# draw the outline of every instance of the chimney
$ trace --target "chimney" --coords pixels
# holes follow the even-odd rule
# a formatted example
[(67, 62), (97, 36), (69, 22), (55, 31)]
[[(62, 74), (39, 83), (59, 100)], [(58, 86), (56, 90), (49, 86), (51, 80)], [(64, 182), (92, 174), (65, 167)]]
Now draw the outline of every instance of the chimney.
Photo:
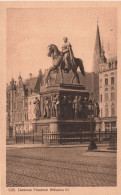
[(30, 75), (30, 80), (32, 77), (32, 73), (28, 74)]

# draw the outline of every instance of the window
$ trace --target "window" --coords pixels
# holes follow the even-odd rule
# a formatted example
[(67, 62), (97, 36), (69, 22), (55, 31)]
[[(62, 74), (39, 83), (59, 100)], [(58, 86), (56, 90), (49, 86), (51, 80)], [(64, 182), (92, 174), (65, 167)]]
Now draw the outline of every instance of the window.
[(115, 100), (115, 93), (113, 92), (111, 92), (111, 100)]
[(24, 121), (24, 114), (22, 114), (22, 121)]
[(100, 97), (101, 103), (102, 101), (102, 94)]
[(105, 117), (108, 117), (108, 105), (106, 103), (105, 110)]
[(105, 127), (108, 128), (110, 127), (110, 123), (109, 122), (105, 122)]
[(114, 72), (111, 72), (111, 75), (114, 75)]
[(102, 85), (102, 79), (100, 79), (100, 88)]
[(113, 86), (114, 82), (114, 77), (111, 77), (111, 83)]
[(27, 122), (28, 120), (28, 112), (27, 114)]
[(112, 85), (111, 90), (114, 90), (114, 87)]
[(116, 121), (112, 122), (111, 123), (111, 127), (112, 131), (116, 131)]
[(111, 126), (114, 127), (116, 127), (116, 121), (112, 122), (111, 121)]
[(108, 101), (108, 93), (105, 93), (105, 101)]
[(110, 131), (110, 123), (109, 122), (105, 122), (105, 130)]
[(111, 67), (111, 63), (109, 61), (109, 70)]
[(111, 115), (114, 116), (115, 116), (115, 106), (112, 102), (111, 109)]
[(108, 85), (108, 78), (105, 78), (105, 85)]
[(20, 114), (20, 121), (22, 121), (22, 114)]
[(105, 88), (105, 91), (108, 91), (108, 88)]
[(101, 118), (103, 116), (103, 112), (101, 107)]
[(17, 109), (20, 110), (23, 106), (23, 102), (21, 101), (17, 103)]

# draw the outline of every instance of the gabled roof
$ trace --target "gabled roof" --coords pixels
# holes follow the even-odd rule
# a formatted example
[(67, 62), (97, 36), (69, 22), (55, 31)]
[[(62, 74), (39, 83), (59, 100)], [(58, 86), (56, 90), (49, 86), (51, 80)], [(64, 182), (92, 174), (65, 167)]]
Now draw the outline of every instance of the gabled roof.
[(34, 90), (35, 88), (35, 87), (38, 77), (35, 77), (28, 79), (25, 81), (25, 85), (27, 89), (31, 89)]

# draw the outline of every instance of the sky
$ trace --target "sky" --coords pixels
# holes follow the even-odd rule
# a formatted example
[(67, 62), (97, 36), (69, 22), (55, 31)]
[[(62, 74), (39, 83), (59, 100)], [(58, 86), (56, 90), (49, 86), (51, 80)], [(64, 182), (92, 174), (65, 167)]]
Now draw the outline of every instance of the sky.
[(93, 54), (95, 41), (96, 37), (97, 23), (97, 19), (98, 21), (102, 45), (103, 44), (106, 55), (108, 57), (110, 52), (111, 57), (116, 56), (117, 26), (117, 15), (116, 8), (37, 8), (19, 8), (13, 8), (7, 10), (7, 73), (6, 82), (8, 83), (12, 77), (17, 80), (19, 74), (25, 79), (29, 78), (29, 73), (33, 73), (33, 76), (37, 76), (40, 68), (44, 73), (44, 70), (49, 68), (52, 64), (52, 60), (47, 55), (47, 49), (48, 45), (53, 43), (58, 46), (59, 50), (61, 50), (63, 43), (63, 37), (66, 36), (68, 37), (68, 41), (71, 43), (74, 54), (74, 56), (82, 59), (84, 64), (85, 71), (90, 72), (92, 71)]

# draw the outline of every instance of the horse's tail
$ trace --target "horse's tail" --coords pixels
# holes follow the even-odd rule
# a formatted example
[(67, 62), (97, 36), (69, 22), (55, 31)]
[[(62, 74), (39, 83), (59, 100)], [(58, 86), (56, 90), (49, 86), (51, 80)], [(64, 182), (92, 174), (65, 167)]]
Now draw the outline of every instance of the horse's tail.
[(77, 69), (79, 67), (82, 75), (85, 77), (85, 72), (83, 63), (82, 59), (78, 58), (75, 58), (75, 63), (76, 61)]

